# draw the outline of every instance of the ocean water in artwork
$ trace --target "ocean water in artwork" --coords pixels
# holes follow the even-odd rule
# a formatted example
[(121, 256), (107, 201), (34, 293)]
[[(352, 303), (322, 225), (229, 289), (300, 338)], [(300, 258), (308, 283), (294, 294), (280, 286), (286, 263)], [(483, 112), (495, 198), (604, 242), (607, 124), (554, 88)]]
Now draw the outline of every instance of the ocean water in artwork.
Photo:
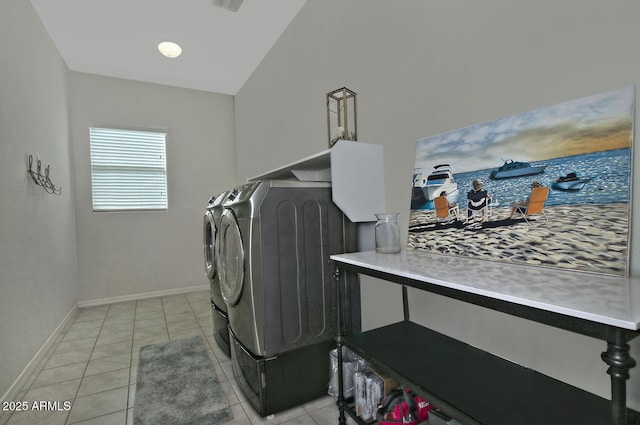
[[(459, 188), (458, 202), (460, 210), (458, 220), (442, 223), (437, 221), (430, 202), (411, 208), (407, 249), (425, 250), (437, 253), (542, 266), (553, 267), (623, 276), (628, 274), (628, 249), (632, 148), (622, 148), (536, 162), (532, 166), (545, 166), (543, 173), (528, 176), (494, 180), (489, 177), (494, 168), (452, 174)], [(578, 190), (551, 189), (544, 206), (545, 214), (529, 219), (533, 225), (516, 216), (512, 219), (510, 214), (513, 201), (522, 201), (530, 194), (533, 181), (552, 188), (555, 180), (572, 173), (588, 181)], [(485, 223), (473, 225), (467, 221), (467, 193), (474, 179), (482, 179), (483, 187), (492, 197), (492, 207)]]
[[(532, 163), (531, 166), (546, 165), (543, 173), (529, 176), (497, 180), (492, 180), (489, 175), (495, 168), (486, 169), (460, 173), (455, 173), (455, 164), (452, 164), (454, 177), (459, 189), (458, 201), (462, 206), (466, 201), (466, 192), (472, 188), (472, 181), (480, 178), (483, 182), (483, 187), (492, 197), (495, 206), (510, 206), (513, 201), (526, 199), (530, 191), (530, 187), (533, 182), (538, 182), (545, 186), (552, 187), (553, 182), (570, 173), (574, 173), (580, 178), (589, 180), (580, 190), (568, 190), (552, 189), (545, 205), (550, 206), (577, 204), (595, 204), (630, 203), (631, 153), (631, 148), (624, 148), (553, 159)], [(414, 205), (413, 209), (433, 209), (433, 202), (426, 202), (422, 204)]]

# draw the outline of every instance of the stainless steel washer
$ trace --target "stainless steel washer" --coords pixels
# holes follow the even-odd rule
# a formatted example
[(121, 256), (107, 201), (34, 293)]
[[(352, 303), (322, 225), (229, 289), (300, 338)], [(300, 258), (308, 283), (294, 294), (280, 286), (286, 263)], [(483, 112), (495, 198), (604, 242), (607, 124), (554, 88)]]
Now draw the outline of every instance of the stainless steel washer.
[[(335, 253), (349, 252), (345, 236), (352, 225), (332, 201), (330, 184), (322, 182), (258, 181), (246, 184), (230, 191), (224, 203), (220, 222), (217, 258), (222, 296), (227, 304), (231, 334), (231, 347), (234, 373), (241, 388), (258, 412), (265, 415), (294, 406), (325, 394), (329, 369), (329, 353), (336, 331), (335, 293), (329, 256)], [(293, 387), (284, 390), (279, 386), (285, 381)]]
[(223, 205), (224, 209), (220, 220), (219, 267), (221, 293), (227, 305), (230, 325), (238, 339), (254, 354), (268, 356), (323, 340), (333, 339), (335, 328), (335, 299), (329, 255), (346, 251), (344, 230), (347, 221), (343, 214), (332, 202), (330, 185), (326, 183), (275, 181), (262, 181), (244, 185), (231, 191)]

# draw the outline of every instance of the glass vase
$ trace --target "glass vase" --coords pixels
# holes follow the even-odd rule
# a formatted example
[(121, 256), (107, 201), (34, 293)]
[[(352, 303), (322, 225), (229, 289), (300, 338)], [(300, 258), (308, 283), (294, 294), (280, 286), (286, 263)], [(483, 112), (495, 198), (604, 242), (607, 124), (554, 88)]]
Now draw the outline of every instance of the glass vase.
[(380, 213), (375, 215), (377, 220), (375, 227), (375, 240), (376, 252), (381, 253), (400, 253), (400, 243), (399, 226), (397, 220), (399, 213)]

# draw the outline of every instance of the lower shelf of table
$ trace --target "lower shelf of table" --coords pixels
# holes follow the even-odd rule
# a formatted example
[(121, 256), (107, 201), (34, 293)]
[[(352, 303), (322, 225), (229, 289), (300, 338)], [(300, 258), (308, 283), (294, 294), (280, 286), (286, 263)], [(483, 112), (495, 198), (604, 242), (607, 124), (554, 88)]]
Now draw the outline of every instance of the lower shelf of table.
[(371, 363), (423, 395), (427, 400), (464, 424), (501, 425), (564, 425), (568, 424), (599, 425), (611, 423), (611, 410), (609, 401), (525, 367), (521, 366), (409, 321), (405, 321), (369, 331), (343, 337), (343, 344)]

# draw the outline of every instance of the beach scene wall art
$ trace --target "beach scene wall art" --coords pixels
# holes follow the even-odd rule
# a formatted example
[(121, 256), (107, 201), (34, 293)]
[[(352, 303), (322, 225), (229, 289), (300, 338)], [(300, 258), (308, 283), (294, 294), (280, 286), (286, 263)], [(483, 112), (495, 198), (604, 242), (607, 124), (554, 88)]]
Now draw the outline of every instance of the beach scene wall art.
[(628, 277), (632, 167), (632, 145), (635, 111), (635, 86), (622, 88), (417, 140), (413, 177), (407, 249), (535, 266), (550, 267)]

